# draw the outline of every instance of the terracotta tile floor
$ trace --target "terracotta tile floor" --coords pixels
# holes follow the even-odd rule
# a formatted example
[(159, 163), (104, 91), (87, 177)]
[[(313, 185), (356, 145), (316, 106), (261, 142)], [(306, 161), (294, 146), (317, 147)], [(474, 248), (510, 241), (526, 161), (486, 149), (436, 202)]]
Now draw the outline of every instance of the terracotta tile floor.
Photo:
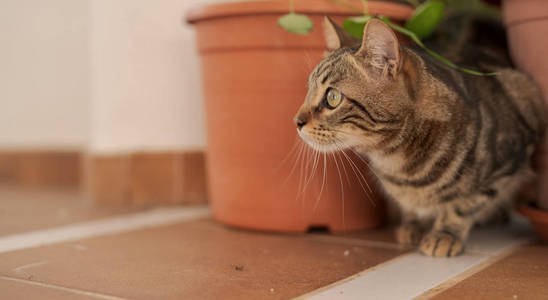
[(482, 299), (548, 299), (548, 246), (539, 244), (525, 246), (494, 264), (479, 272), (465, 279), (454, 286), (437, 295), (433, 299), (439, 300)]
[(59, 290), (48, 287), (40, 286), (36, 286), (4, 279), (0, 279), (0, 295), (1, 299), (37, 299), (48, 300), (65, 299), (84, 300), (97, 299), (96, 297), (76, 294), (68, 291)]
[[(0, 189), (0, 299), (288, 299), (308, 294), (304, 298), (321, 299), (409, 299), (425, 293), (423, 298), (446, 299), (548, 299), (548, 247), (538, 244), (521, 246), (527, 239), (520, 238), (531, 234), (529, 227), (484, 229), (471, 237), (470, 253), (457, 259), (437, 259), (426, 258), (396, 244), (389, 228), (372, 231), (331, 235), (323, 233), (299, 235), (267, 234), (234, 229), (217, 224), (208, 217), (193, 217), (185, 221), (176, 221), (169, 225), (151, 224), (150, 217), (124, 209), (100, 207), (91, 204), (74, 191), (44, 190), (25, 191), (14, 188)], [(8, 241), (7, 235), (29, 236), (28, 232), (62, 225), (82, 229), (69, 224), (81, 224), (90, 220), (112, 220), (115, 215), (125, 217), (122, 222), (139, 222), (142, 218), (148, 225), (112, 234), (104, 233), (90, 238), (78, 238), (39, 247), (21, 247), (16, 250), (2, 250), (2, 243)], [(474, 272), (468, 271), (486, 264), (483, 268)], [(414, 282), (425, 285), (417, 290)], [(436, 294), (427, 294), (430, 289), (436, 290)], [(505, 258), (497, 258), (504, 253)]]
[[(63, 243), (53, 246), (17, 251), (0, 255), (0, 274), (14, 278), (27, 279), (32, 275), (32, 280), (89, 291), (99, 291), (123, 297), (139, 299), (160, 299), (165, 298), (184, 299), (259, 299), (264, 298), (285, 299), (300, 295), (344, 278), (401, 254), (400, 250), (370, 248), (361, 246), (340, 245), (336, 243), (320, 242), (297, 236), (258, 234), (224, 228), (209, 220), (199, 220), (180, 224), (78, 241), (85, 250), (75, 250), (75, 242)], [(43, 263), (34, 267), (18, 270), (23, 265)], [(79, 265), (86, 268), (74, 268)]]
[(109, 207), (97, 205), (85, 197), (81, 193), (74, 189), (23, 188), (10, 186), (4, 186), (0, 185), (0, 237), (2, 236), (63, 225), (83, 221), (111, 216), (116, 214), (136, 211), (140, 208), (135, 207), (131, 208), (125, 207)]

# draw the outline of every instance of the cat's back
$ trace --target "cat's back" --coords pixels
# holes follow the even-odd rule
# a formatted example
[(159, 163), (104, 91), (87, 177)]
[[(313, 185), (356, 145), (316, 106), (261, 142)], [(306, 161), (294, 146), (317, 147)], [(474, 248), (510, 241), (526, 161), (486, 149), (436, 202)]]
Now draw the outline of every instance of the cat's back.
[[(514, 114), (519, 122), (523, 124), (532, 136), (533, 142), (537, 142), (544, 132), (546, 124), (546, 110), (540, 90), (533, 80), (526, 74), (517, 69), (509, 68), (496, 69), (497, 75), (488, 78), (494, 82), (493, 86), (494, 94), (482, 101), (490, 101), (496, 110), (502, 110), (498, 113), (500, 118), (503, 118), (510, 114)], [(485, 89), (485, 86), (480, 85), (478, 89)], [(509, 131), (512, 124), (507, 124)]]
[(542, 134), (546, 125), (547, 115), (541, 92), (533, 80), (526, 74), (501, 61), (489, 51), (481, 47), (471, 46), (465, 52), (469, 55), (462, 55), (467, 58), (456, 59), (459, 65), (486, 73), (495, 72), (496, 76), (481, 76), (469, 74), (450, 68), (421, 49), (412, 48), (408, 49), (422, 61), (428, 74), (432, 79), (431, 85), (441, 85), (446, 89), (452, 91), (457, 101), (453, 102), (459, 106), (467, 106), (473, 110), (482, 108), (495, 115), (494, 117), (499, 120), (502, 128), (507, 127), (508, 132), (514, 131), (516, 120), (531, 129), (535, 137)]
[[(475, 168), (481, 181), (488, 181), (498, 174), (508, 172), (512, 173), (519, 170), (540, 140), (544, 134), (546, 123), (546, 113), (540, 91), (534, 82), (525, 74), (508, 66), (492, 65), (480, 60), (476, 61), (475, 67), (482, 66), (482, 72), (496, 72), (496, 76), (480, 76), (468, 74), (451, 68), (432, 57), (420, 49), (408, 49), (409, 53), (420, 60), (428, 83), (427, 87), (449, 92), (443, 94), (443, 98), (437, 96), (430, 103), (442, 106), (448, 115), (447, 119), (449, 123), (447, 136), (469, 141), (468, 149), (475, 148), (472, 161), (478, 166), (484, 166)], [(461, 151), (459, 157), (472, 152)]]
[(504, 89), (506, 93), (515, 103), (517, 109), (525, 115), (531, 117), (531, 121), (535, 121), (540, 126), (544, 126), (546, 122), (546, 110), (540, 89), (530, 77), (524, 73), (516, 69), (506, 68), (498, 71), (498, 75), (496, 78)]

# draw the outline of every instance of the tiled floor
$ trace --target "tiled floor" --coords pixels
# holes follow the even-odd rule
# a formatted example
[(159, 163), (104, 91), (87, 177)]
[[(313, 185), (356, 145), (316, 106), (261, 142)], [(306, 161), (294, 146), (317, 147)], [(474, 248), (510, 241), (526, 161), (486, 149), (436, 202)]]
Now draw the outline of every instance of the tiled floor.
[(0, 185), (0, 237), (6, 235), (53, 227), (77, 222), (107, 217), (118, 214), (132, 212), (141, 209), (137, 207), (132, 208), (117, 206), (119, 207), (112, 206), (108, 207), (95, 205), (92, 201), (88, 199), (75, 189), (23, 188)]
[[(267, 234), (228, 228), (213, 222), (204, 208), (170, 208), (135, 212), (92, 205), (73, 191), (26, 191), (10, 188), (0, 190), (0, 299), (289, 299), (295, 297), (314, 299), (409, 299), (414, 297), (440, 299), (548, 299), (548, 247), (531, 242), (531, 232), (527, 225), (517, 224), (508, 228), (489, 228), (478, 231), (472, 237), (468, 253), (456, 259), (434, 259), (425, 257), (395, 243), (390, 229), (333, 235), (321, 233), (302, 235)], [(31, 240), (11, 249), (7, 243)], [(33, 244), (33, 240), (50, 238), (50, 242)]]
[(70, 291), (56, 289), (46, 286), (34, 285), (2, 278), (0, 281), (0, 297), (3, 299), (37, 299), (50, 300), (63, 299), (86, 300), (97, 299), (96, 297), (80, 294)]
[(432, 298), (437, 300), (462, 299), (548, 299), (548, 245), (533, 244), (525, 246), (483, 270), (467, 278), (465, 278), (454, 286), (444, 291)]

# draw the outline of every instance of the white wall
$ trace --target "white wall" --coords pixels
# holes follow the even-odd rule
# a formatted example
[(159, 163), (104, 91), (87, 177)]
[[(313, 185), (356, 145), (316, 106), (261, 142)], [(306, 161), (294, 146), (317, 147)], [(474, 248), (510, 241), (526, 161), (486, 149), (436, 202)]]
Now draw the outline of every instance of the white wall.
[(183, 22), (184, 13), (192, 4), (216, 1), (178, 0), (0, 0), (0, 150), (7, 148), (65, 148), (88, 149), (96, 153), (113, 153), (137, 151), (159, 151), (203, 148), (205, 143), (199, 63), (194, 41), (194, 31)]
[(68, 0), (0, 0), (0, 149), (81, 149), (87, 144), (89, 127), (88, 48), (88, 35), (89, 9), (86, 1)]
[(205, 144), (200, 76), (198, 58), (192, 29), (183, 24), (184, 11), (195, 1), (173, 0), (152, 1), (148, 0), (93, 0), (91, 4), (91, 38), (92, 70), (91, 74), (92, 98), (92, 125), (91, 148), (93, 152), (103, 153), (124, 152), (139, 150), (170, 150), (203, 148)]

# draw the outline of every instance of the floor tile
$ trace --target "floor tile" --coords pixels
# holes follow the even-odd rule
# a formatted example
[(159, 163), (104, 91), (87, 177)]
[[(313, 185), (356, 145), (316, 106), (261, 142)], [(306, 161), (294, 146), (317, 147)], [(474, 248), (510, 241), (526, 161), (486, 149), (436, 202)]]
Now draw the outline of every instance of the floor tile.
[(44, 286), (37, 286), (0, 278), (0, 299), (31, 299), (52, 300), (65, 299), (84, 300), (99, 299), (96, 297), (78, 294), (72, 292), (49, 288)]
[(467, 278), (450, 288), (432, 298), (437, 300), (468, 299), (548, 299), (548, 245), (537, 244), (523, 247), (509, 256), (497, 262), (483, 270)]
[(77, 189), (43, 188), (25, 188), (9, 186), (0, 186), (0, 236), (4, 236), (24, 232), (58, 226), (76, 222), (100, 218), (126, 212), (139, 210), (137, 208), (120, 207), (108, 206), (102, 206), (95, 204), (84, 196)]
[(412, 247), (401, 245), (397, 243), (394, 237), (394, 226), (385, 226), (372, 230), (362, 230), (343, 233), (336, 233), (332, 234), (321, 232), (314, 232), (306, 235), (306, 238), (317, 241), (346, 245), (377, 247), (384, 248), (406, 250), (410, 250), (414, 248)]
[(0, 255), (0, 274), (11, 277), (28, 278), (41, 282), (135, 299), (285, 299), (297, 296), (342, 279), (402, 254), (402, 250), (338, 244), (312, 240), (300, 235), (265, 234), (231, 229), (217, 224), (210, 220), (200, 220), (122, 234), (95, 238), (8, 253)]
[(373, 230), (367, 230), (353, 231), (345, 233), (339, 233), (331, 235), (334, 237), (349, 239), (354, 239), (367, 241), (382, 242), (394, 244), (397, 244), (394, 233), (394, 227), (389, 225)]

